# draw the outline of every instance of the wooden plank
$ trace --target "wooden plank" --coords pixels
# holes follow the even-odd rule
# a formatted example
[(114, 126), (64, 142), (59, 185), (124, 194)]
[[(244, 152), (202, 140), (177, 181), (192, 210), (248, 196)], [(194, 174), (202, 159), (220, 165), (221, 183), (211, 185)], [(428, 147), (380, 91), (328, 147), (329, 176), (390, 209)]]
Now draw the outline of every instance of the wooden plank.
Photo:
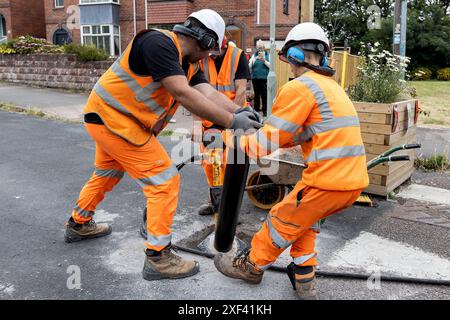
[(391, 124), (391, 115), (374, 113), (358, 113), (358, 116), (360, 123), (367, 123), (386, 124)]
[(387, 137), (385, 142), (386, 142), (387, 145), (396, 145), (400, 144), (399, 141), (405, 136), (411, 136), (415, 137), (416, 135), (416, 126), (412, 127), (407, 130), (400, 131)]
[(357, 112), (375, 113), (384, 114), (392, 114), (393, 112), (394, 106), (397, 106), (397, 113), (401, 113), (406, 111), (408, 103), (412, 103), (414, 107), (417, 100), (413, 99), (405, 100), (390, 104), (388, 103), (372, 103), (364, 102), (352, 101), (354, 105)]
[(398, 122), (397, 126), (393, 132), (392, 129), (392, 125), (386, 124), (363, 123), (360, 123), (361, 131), (362, 132), (367, 133), (382, 134), (389, 135), (397, 133), (404, 131), (406, 131), (408, 125), (408, 121), (400, 121), (402, 122)]
[[(388, 124), (392, 125), (393, 121), (394, 118), (392, 114), (367, 113), (365, 112), (358, 112), (358, 116), (360, 123), (373, 123), (384, 124)], [(407, 111), (398, 113), (398, 122), (402, 122), (407, 120), (408, 116), (407, 115)]]
[(401, 166), (394, 170), (389, 174), (379, 174), (369, 173), (370, 184), (377, 185), (387, 186), (395, 182), (397, 178), (398, 178), (413, 167), (414, 166), (413, 162), (409, 161), (405, 163), (400, 164), (402, 165)]
[(391, 104), (377, 103), (357, 102), (352, 101), (354, 102), (353, 103), (357, 112), (373, 113), (384, 114), (392, 114), (392, 108)]
[[(388, 164), (382, 164), (375, 167), (369, 170), (369, 173), (373, 174), (377, 174), (385, 176), (387, 176), (391, 174), (400, 168), (405, 165), (405, 162), (392, 162)], [(414, 162), (411, 159), (410, 162)]]
[(388, 194), (386, 186), (377, 185), (369, 184), (369, 185), (364, 191), (364, 193), (373, 194), (382, 196), (386, 196)]
[(406, 164), (397, 170), (385, 177), (386, 178), (384, 182), (386, 186), (390, 186), (396, 183), (399, 179), (401, 180), (407, 172), (411, 172), (411, 174), (414, 167), (414, 163), (410, 161), (405, 163)]
[(408, 171), (393, 184), (388, 186), (375, 185), (371, 184), (363, 191), (366, 193), (373, 194), (383, 196), (387, 196), (389, 193), (409, 179), (414, 170), (413, 168)]
[[(394, 172), (399, 169), (403, 166), (409, 163), (413, 164), (414, 162), (415, 154), (414, 150), (402, 150), (395, 154), (397, 155), (408, 154), (410, 157), (410, 161), (387, 162), (380, 164), (377, 166), (369, 170), (368, 172), (372, 174), (377, 174), (386, 176), (393, 173)], [(374, 158), (374, 155), (370, 155), (371, 158)]]
[(382, 134), (390, 135), (392, 131), (391, 125), (376, 124), (368, 123), (362, 123), (360, 124), (361, 132), (367, 133)]
[[(367, 153), (372, 154), (380, 154), (385, 152), (394, 147), (393, 146), (376, 144), (370, 143), (364, 143), (365, 149)], [(415, 143), (416, 141), (416, 136), (412, 134), (405, 134), (395, 145), (395, 146), (399, 146), (405, 144)]]
[(383, 183), (385, 176), (374, 174), (369, 174), (369, 180), (370, 184), (379, 185), (383, 185)]
[(366, 133), (362, 132), (361, 135), (364, 143), (371, 143), (380, 145), (384, 145), (386, 140), (390, 137), (381, 134), (371, 133)]

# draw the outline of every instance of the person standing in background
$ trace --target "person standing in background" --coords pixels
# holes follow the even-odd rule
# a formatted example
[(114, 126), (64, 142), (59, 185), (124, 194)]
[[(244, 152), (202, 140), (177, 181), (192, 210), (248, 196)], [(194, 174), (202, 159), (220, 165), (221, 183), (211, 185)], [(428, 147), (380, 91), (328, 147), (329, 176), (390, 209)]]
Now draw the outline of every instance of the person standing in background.
[(254, 92), (254, 109), (259, 112), (262, 112), (263, 116), (267, 116), (267, 79), (270, 67), (269, 54), (265, 51), (265, 47), (263, 41), (259, 39), (256, 45), (257, 51), (254, 53), (249, 62), (249, 66), (251, 71), (253, 88)]

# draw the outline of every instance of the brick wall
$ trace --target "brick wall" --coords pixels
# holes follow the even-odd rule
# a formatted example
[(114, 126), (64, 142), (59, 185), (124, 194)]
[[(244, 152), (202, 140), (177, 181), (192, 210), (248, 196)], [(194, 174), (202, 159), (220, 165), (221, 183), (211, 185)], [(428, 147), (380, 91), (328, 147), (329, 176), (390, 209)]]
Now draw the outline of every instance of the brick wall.
[(149, 2), (149, 24), (153, 25), (156, 24), (172, 24), (184, 22), (189, 14), (194, 11), (194, 6), (192, 2), (185, 0), (180, 1), (171, 1)]
[(45, 38), (45, 27), (44, 4), (44, 0), (35, 0), (31, 1), (27, 0), (12, 0), (11, 4), (12, 28), (13, 32), (12, 36), (15, 37), (22, 35), (30, 35), (41, 38)]
[(9, 5), (9, 0), (0, 0), (0, 14), (5, 18), (6, 24), (6, 29), (7, 37), (10, 38), (12, 37), (12, 33), (11, 16), (11, 11)]
[[(127, 45), (130, 43), (134, 36), (134, 18), (133, 1), (130, 0), (126, 1), (120, 1), (120, 17), (121, 37), (121, 41), (122, 51), (126, 49)], [(136, 29), (138, 34), (142, 30), (146, 28), (146, 23), (145, 10), (146, 0), (136, 0)]]
[(64, 0), (64, 8), (54, 8), (54, 0), (44, 0), (45, 8), (45, 13), (46, 37), (49, 42), (53, 42), (53, 36), (56, 30), (63, 28), (68, 31), (73, 42), (77, 43), (81, 43), (79, 24), (78, 8), (79, 0)]
[(35, 0), (31, 1), (27, 0), (0, 0), (0, 13), (3, 14), (6, 20), (8, 33), (7, 35), (9, 39), (23, 35), (32, 35), (36, 37), (45, 38), (45, 28), (44, 5), (44, 0)]
[(94, 62), (78, 62), (75, 55), (64, 55), (41, 54), (37, 55), (0, 55), (0, 80), (17, 83), (47, 87), (58, 88), (84, 90), (91, 90), (98, 79), (109, 67), (112, 64), (113, 60)]
[[(227, 25), (234, 25), (240, 28), (243, 34), (243, 49), (254, 47), (258, 39), (268, 40), (270, 35), (270, 0), (260, 0), (260, 16), (259, 25), (257, 25), (257, 0), (218, 0), (214, 1), (206, 0), (196, 0), (192, 3), (189, 1), (153, 1), (149, 2), (149, 12), (149, 23), (171, 23), (181, 22), (191, 12), (206, 8), (212, 9), (218, 12), (224, 19)], [(283, 14), (283, 1), (276, 1), (277, 7), (277, 17), (276, 40), (284, 40), (291, 28), (299, 23), (299, 4), (300, 0), (289, 0), (289, 15)]]

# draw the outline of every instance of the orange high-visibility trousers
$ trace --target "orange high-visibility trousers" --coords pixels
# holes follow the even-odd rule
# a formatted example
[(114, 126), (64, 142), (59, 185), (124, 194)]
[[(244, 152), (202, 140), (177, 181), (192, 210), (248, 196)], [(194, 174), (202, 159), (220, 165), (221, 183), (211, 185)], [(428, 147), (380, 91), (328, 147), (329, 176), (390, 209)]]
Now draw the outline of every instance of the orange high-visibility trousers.
[(361, 193), (363, 189), (352, 191), (337, 191), (323, 190), (307, 186), (300, 181), (290, 193), (279, 203), (272, 208), (265, 222), (260, 230), (254, 236), (251, 243), (250, 260), (263, 270), (267, 269), (287, 247), (291, 246), (290, 254), (293, 259), (295, 264), (301, 266), (312, 266), (317, 265), (315, 246), (316, 234), (320, 232), (320, 220), (351, 206)]
[(94, 173), (81, 191), (76, 205), (71, 215), (76, 223), (84, 223), (91, 220), (97, 205), (103, 200), (105, 193), (112, 190), (126, 172), (140, 185), (147, 200), (147, 232), (148, 236), (146, 244), (147, 248), (159, 251), (169, 244), (171, 240), (171, 227), (178, 202), (179, 182), (179, 174), (165, 150), (156, 138), (152, 136), (149, 142), (142, 146), (138, 147), (127, 142), (107, 129), (105, 125), (90, 124), (85, 123), (86, 129), (96, 143), (95, 166)]

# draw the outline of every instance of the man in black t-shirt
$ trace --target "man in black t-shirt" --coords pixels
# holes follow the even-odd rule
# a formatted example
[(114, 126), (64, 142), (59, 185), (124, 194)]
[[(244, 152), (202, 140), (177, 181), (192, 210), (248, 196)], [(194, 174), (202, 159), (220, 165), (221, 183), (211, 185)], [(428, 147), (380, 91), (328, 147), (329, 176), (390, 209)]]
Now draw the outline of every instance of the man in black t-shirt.
[(227, 128), (246, 130), (262, 127), (257, 118), (252, 112), (243, 110), (209, 85), (202, 74), (195, 66), (198, 61), (207, 57), (217, 47), (224, 35), (225, 22), (214, 10), (204, 9), (190, 15), (183, 25), (176, 25), (172, 33), (161, 30), (146, 30), (137, 35), (119, 59), (99, 79), (90, 95), (84, 110), (86, 129), (96, 144), (95, 171), (81, 191), (70, 218), (66, 224), (65, 239), (67, 243), (106, 236), (113, 230), (107, 223), (96, 224), (93, 218), (96, 208), (108, 192), (114, 188), (126, 172), (140, 185), (147, 200), (147, 226), (146, 256), (142, 275), (147, 281), (168, 278), (182, 278), (194, 275), (199, 271), (199, 262), (186, 260), (174, 254), (171, 249), (171, 227), (178, 202), (179, 182), (178, 172), (161, 144), (155, 137), (166, 125), (179, 103), (194, 114)]

